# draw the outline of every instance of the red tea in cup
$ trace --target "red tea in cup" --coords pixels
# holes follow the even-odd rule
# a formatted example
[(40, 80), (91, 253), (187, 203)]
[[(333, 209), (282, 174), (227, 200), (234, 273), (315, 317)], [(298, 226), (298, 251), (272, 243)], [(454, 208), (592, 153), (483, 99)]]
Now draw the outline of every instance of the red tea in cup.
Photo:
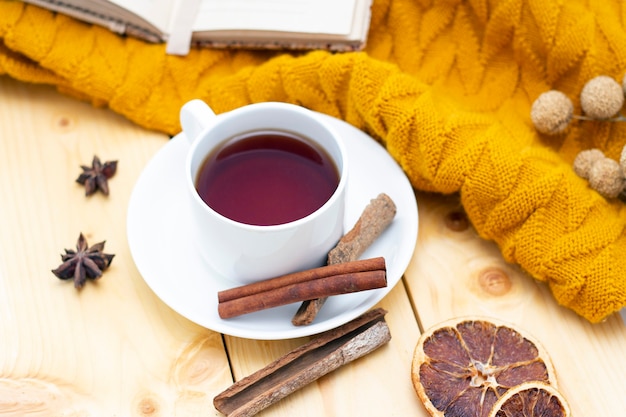
[(330, 156), (320, 147), (304, 137), (281, 131), (257, 131), (233, 137), (208, 155), (198, 172), (196, 186), (198, 193), (205, 203), (215, 211), (228, 218), (241, 223), (264, 226), (288, 223), (308, 216), (324, 205), (334, 193), (340, 181), (338, 170)]
[(343, 235), (349, 164), (342, 139), (322, 116), (300, 106), (288, 103), (264, 102), (250, 104), (218, 115), (203, 101), (195, 99), (181, 107), (180, 117), (184, 135), (189, 142), (185, 165), (185, 185), (189, 199), (189, 213), (193, 222), (189, 235), (199, 254), (218, 276), (242, 285), (322, 265), (326, 262), (328, 253)]

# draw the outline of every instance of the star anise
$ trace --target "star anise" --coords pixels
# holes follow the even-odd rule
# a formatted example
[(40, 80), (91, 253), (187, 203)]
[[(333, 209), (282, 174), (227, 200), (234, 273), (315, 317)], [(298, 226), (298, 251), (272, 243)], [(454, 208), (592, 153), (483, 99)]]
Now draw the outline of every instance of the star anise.
[(88, 196), (94, 193), (99, 189), (106, 195), (109, 195), (108, 179), (112, 177), (115, 173), (117, 168), (117, 161), (108, 161), (103, 164), (97, 156), (94, 156), (91, 167), (83, 165), (81, 167), (83, 171), (76, 180), (79, 183), (85, 185), (85, 195)]
[(84, 285), (87, 279), (96, 279), (100, 277), (105, 269), (109, 266), (115, 254), (104, 254), (103, 252), (105, 241), (93, 245), (89, 247), (87, 241), (81, 232), (76, 245), (76, 250), (69, 249), (65, 249), (65, 254), (61, 255), (63, 263), (57, 268), (52, 271), (56, 277), (64, 280), (73, 279), (75, 288), (79, 289)]

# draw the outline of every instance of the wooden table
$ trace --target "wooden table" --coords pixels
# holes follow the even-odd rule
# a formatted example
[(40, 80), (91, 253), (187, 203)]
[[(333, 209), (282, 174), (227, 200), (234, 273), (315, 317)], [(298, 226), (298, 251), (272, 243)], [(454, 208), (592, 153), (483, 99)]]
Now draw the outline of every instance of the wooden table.
[[(126, 239), (126, 209), (134, 183), (151, 157), (169, 140), (165, 135), (144, 130), (113, 113), (61, 95), (49, 87), (28, 85), (0, 76), (0, 416), (220, 416), (212, 404), (213, 397), (233, 383), (308, 340), (258, 341), (222, 335), (201, 327), (180, 316), (154, 295), (135, 268)], [(409, 365), (421, 330), (453, 316), (478, 315), (502, 319), (518, 324), (544, 343), (556, 366), (559, 385), (577, 416), (623, 415), (626, 410), (626, 328), (619, 314), (595, 326), (556, 304), (546, 287), (522, 273), (517, 267), (505, 263), (494, 244), (479, 239), (472, 227), (457, 227), (461, 211), (457, 197), (419, 194), (419, 238), (404, 278), (379, 305), (389, 311), (386, 317), (392, 336), (391, 342), (373, 353), (331, 373), (262, 412), (261, 416), (428, 416), (412, 389)], [(63, 248), (73, 248), (80, 231), (84, 233), (90, 244), (106, 239), (105, 252), (117, 255), (102, 279), (76, 292), (71, 283), (56, 279), (50, 271), (58, 265)], [(117, 159), (121, 162), (108, 198), (100, 194), (85, 199), (81, 186), (74, 182), (81, 164), (89, 163), (95, 153), (103, 159)]]

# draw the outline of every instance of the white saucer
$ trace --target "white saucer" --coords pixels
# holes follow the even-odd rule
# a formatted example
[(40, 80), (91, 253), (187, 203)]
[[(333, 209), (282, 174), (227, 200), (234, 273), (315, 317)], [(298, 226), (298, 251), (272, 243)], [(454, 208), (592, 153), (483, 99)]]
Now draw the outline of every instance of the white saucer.
[(365, 206), (381, 192), (388, 194), (397, 205), (397, 213), (392, 223), (364, 254), (362, 258), (382, 256), (386, 259), (388, 284), (386, 288), (330, 297), (313, 323), (307, 326), (292, 326), (291, 319), (300, 303), (258, 312), (226, 320), (219, 318), (217, 310), (217, 292), (236, 285), (215, 273), (202, 259), (189, 239), (192, 222), (187, 213), (187, 201), (184, 184), (183, 167), (188, 145), (187, 139), (181, 134), (171, 139), (149, 162), (140, 176), (132, 192), (127, 213), (127, 231), (130, 250), (139, 272), (149, 286), (161, 300), (178, 313), (199, 325), (218, 332), (239, 337), (267, 340), (286, 339), (311, 335), (342, 325), (370, 309), (390, 291), (401, 278), (412, 256), (416, 244), (418, 224), (418, 210), (413, 190), (405, 174), (383, 147), (366, 134), (343, 121), (320, 114), (344, 139), (348, 155), (351, 156), (344, 227), (346, 232), (353, 227)]

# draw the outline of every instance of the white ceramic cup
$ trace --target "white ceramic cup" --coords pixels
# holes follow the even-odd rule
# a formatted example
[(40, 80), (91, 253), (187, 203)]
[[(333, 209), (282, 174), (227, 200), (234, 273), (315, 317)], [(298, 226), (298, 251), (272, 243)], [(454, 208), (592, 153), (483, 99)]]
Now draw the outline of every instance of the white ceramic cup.
[[(218, 115), (213, 112), (207, 104), (200, 100), (192, 100), (181, 107), (180, 118), (184, 135), (188, 138), (190, 145), (185, 165), (186, 186), (189, 197), (191, 215), (195, 225), (193, 238), (203, 258), (218, 273), (225, 278), (239, 284), (246, 284), (293, 272), (323, 265), (329, 252), (342, 236), (348, 166), (344, 147), (337, 135), (316, 113), (296, 105), (272, 102), (252, 104)], [(288, 223), (266, 226), (251, 225), (232, 220), (216, 212), (203, 201), (196, 189), (197, 175), (208, 155), (227, 140), (244, 133), (269, 130), (286, 131), (309, 139), (326, 151), (336, 165), (339, 175), (339, 182), (335, 191), (326, 203), (310, 215)]]

